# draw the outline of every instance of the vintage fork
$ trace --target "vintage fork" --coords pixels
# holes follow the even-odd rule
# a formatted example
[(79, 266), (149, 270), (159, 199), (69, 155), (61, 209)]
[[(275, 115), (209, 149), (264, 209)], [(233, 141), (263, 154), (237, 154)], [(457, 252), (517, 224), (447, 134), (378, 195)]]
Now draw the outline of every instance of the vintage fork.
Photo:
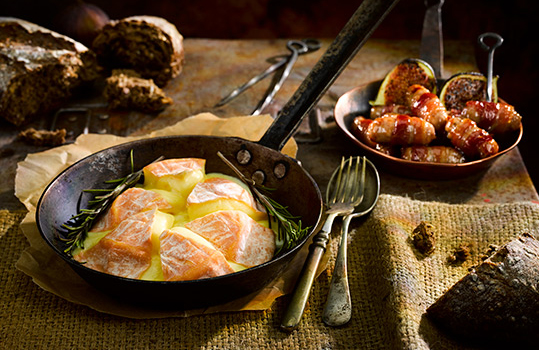
[(328, 211), (325, 211), (328, 215), (324, 224), (320, 231), (316, 234), (310, 247), (310, 251), (299, 278), (293, 295), (289, 305), (283, 317), (281, 324), (281, 328), (288, 331), (295, 329), (299, 323), (304, 311), (305, 307), (321, 258), (325, 252), (334, 219), (339, 216), (343, 216), (352, 213), (355, 207), (361, 202), (363, 192), (360, 186), (359, 171), (361, 157), (351, 157), (347, 159), (342, 158), (340, 166), (334, 171), (328, 185), (326, 193)]
[[(323, 319), (324, 323), (330, 326), (340, 326), (350, 321), (352, 310), (351, 298), (348, 280), (347, 269), (347, 250), (348, 230), (351, 219), (358, 215), (357, 211), (344, 216), (342, 226), (340, 243), (336, 259), (333, 273), (328, 294), (327, 301), (323, 313)], [(359, 190), (356, 199), (356, 209), (363, 200), (365, 191), (366, 163), (366, 158), (363, 156), (362, 168), (359, 180)]]

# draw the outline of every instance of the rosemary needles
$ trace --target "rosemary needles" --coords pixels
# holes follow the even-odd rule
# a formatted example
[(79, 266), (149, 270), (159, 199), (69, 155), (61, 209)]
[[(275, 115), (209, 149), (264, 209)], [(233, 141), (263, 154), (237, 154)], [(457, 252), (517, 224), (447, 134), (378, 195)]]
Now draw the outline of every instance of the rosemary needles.
[[(72, 217), (65, 223), (61, 226), (66, 230), (61, 240), (66, 244), (65, 252), (72, 255), (75, 249), (79, 248), (83, 248), (83, 243), (88, 233), (96, 219), (107, 210), (114, 200), (125, 190), (136, 185), (139, 181), (143, 173), (143, 169), (134, 172), (133, 151), (131, 149), (130, 158), (131, 173), (122, 178), (106, 181), (107, 184), (118, 184), (110, 189), (88, 189), (83, 191), (87, 193), (93, 193), (94, 197), (88, 202), (88, 206), (79, 210), (77, 214)], [(153, 162), (158, 161), (163, 158), (161, 157)]]
[[(133, 150), (130, 152), (131, 173), (122, 178), (106, 181), (105, 184), (117, 184), (111, 189), (89, 189), (82, 192), (95, 194), (93, 198), (89, 201), (87, 207), (79, 210), (80, 211), (61, 226), (66, 231), (59, 237), (65, 244), (64, 253), (72, 255), (76, 249), (82, 248), (89, 231), (98, 217), (107, 211), (114, 200), (125, 190), (136, 185), (143, 174), (143, 169), (134, 171)], [(281, 254), (295, 247), (308, 235), (309, 227), (303, 227), (300, 218), (291, 214), (286, 207), (271, 198), (263, 192), (268, 193), (270, 189), (256, 184), (245, 176), (218, 151), (218, 156), (231, 168), (242, 181), (248, 185), (256, 199), (266, 210), (268, 214), (270, 227), (275, 231), (277, 236), (276, 243), (277, 247), (275, 255)], [(153, 162), (159, 161), (164, 157), (160, 157)]]
[(262, 191), (269, 192), (271, 189), (256, 184), (253, 180), (248, 178), (242, 173), (219, 151), (218, 155), (236, 174), (251, 190), (256, 199), (264, 206), (270, 218), (270, 228), (272, 224), (276, 224), (277, 243), (276, 256), (291, 249), (298, 245), (301, 240), (307, 236), (310, 227), (302, 227), (302, 223), (299, 217), (291, 214), (286, 207), (277, 202), (261, 192)]

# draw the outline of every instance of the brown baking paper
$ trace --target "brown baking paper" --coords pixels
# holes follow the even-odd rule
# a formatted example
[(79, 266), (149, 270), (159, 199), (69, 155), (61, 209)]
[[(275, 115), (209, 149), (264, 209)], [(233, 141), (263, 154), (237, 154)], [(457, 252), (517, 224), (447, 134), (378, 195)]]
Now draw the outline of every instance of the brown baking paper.
[[(34, 282), (42, 288), (69, 301), (87, 306), (101, 312), (132, 318), (151, 318), (189, 316), (198, 314), (246, 310), (264, 310), (270, 308), (277, 297), (289, 292), (291, 283), (297, 277), (306, 253), (306, 248), (293, 260), (289, 269), (273, 283), (257, 293), (223, 305), (197, 310), (157, 310), (137, 307), (112, 298), (93, 288), (72, 270), (47, 244), (42, 238), (37, 228), (35, 217), (37, 202), (48, 183), (67, 167), (86, 156), (108, 147), (133, 140), (152, 137), (174, 135), (208, 135), (228, 137), (234, 136), (254, 141), (259, 140), (274, 120), (268, 115), (220, 118), (208, 113), (202, 113), (183, 120), (174, 125), (143, 136), (122, 137), (105, 134), (88, 134), (80, 135), (73, 144), (65, 145), (42, 152), (28, 155), (23, 162), (18, 163), (15, 181), (15, 194), (28, 210), (27, 214), (21, 224), (21, 228), (31, 246), (24, 250), (16, 264), (17, 268), (32, 278)], [(282, 148), (282, 153), (295, 157), (297, 150), (296, 142), (292, 139)]]

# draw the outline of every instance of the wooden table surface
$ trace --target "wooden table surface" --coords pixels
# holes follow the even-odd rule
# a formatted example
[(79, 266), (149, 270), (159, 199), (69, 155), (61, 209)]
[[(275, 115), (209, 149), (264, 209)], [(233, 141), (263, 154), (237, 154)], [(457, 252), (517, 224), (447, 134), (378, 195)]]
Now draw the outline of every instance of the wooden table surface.
[[(355, 316), (347, 326), (334, 328), (323, 326), (320, 313), (327, 291), (330, 275), (326, 272), (316, 281), (301, 327), (290, 335), (279, 330), (279, 323), (289, 299), (280, 297), (270, 310), (262, 312), (233, 312), (184, 318), (136, 319), (118, 317), (55, 297), (40, 288), (13, 266), (28, 246), (26, 239), (19, 232), (16, 221), (22, 219), (25, 208), (14, 195), (14, 181), (17, 165), (27, 154), (47, 149), (26, 145), (17, 138), (19, 129), (0, 121), (0, 209), (12, 221), (2, 223), (3, 228), (10, 231), (2, 237), (2, 280), (5, 285), (0, 296), (3, 302), (0, 338), (10, 349), (43, 347), (45, 343), (57, 349), (110, 348), (259, 348), (286, 349), (354, 347), (380, 349), (389, 348), (404, 328), (411, 339), (419, 339), (408, 328), (396, 327), (387, 321), (384, 313), (393, 298), (378, 286), (392, 287), (392, 278), (367, 279), (385, 254), (366, 254), (381, 246), (385, 248), (387, 241), (380, 242), (381, 235), (357, 235), (372, 238), (356, 240), (353, 247), (364, 249), (349, 255), (353, 274), (354, 310)], [(71, 101), (63, 107), (87, 107), (91, 113), (63, 113), (56, 121), (56, 126), (65, 126), (71, 131), (70, 140), (86, 126), (89, 133), (141, 134), (167, 126), (200, 112), (211, 112), (222, 117), (250, 114), (265, 91), (269, 80), (259, 84), (236, 100), (218, 110), (213, 107), (228, 92), (267, 67), (266, 58), (285, 53), (286, 40), (234, 41), (189, 39), (185, 41), (186, 59), (183, 73), (168, 84), (165, 89), (175, 103), (157, 116), (131, 112), (114, 112), (107, 109), (100, 97), (98, 88), (88, 90), (85, 95)], [(419, 42), (370, 40), (360, 51), (318, 104), (321, 139), (317, 142), (300, 142), (297, 157), (319, 185), (323, 194), (331, 172), (339, 162), (342, 155), (359, 154), (359, 150), (337, 127), (332, 119), (334, 106), (339, 96), (354, 88), (382, 78), (390, 69), (404, 58), (418, 56)], [(425, 181), (403, 178), (380, 169), (381, 193), (398, 195), (398, 203), (406, 202), (407, 198), (456, 204), (465, 203), (481, 204), (480, 209), (487, 211), (498, 206), (488, 204), (520, 202), (518, 208), (530, 206), (530, 202), (539, 203), (539, 198), (517, 148), (498, 159), (488, 171), (462, 179), (447, 181)], [(321, 55), (321, 51), (299, 57), (292, 74), (267, 112), (275, 113), (293, 93)], [(445, 78), (456, 72), (474, 70), (473, 50), (458, 42), (445, 42)], [(53, 123), (54, 113), (35, 121), (32, 126), (47, 129)], [(502, 214), (497, 217), (519, 223), (528, 212), (518, 209), (520, 221)], [(361, 220), (353, 220), (351, 230), (362, 229)], [(370, 295), (372, 285), (375, 297), (362, 298)], [(330, 252), (335, 252), (337, 239), (334, 245)], [(373, 241), (372, 245), (358, 244)], [(324, 41), (324, 49), (330, 41)], [(391, 311), (390, 315), (401, 315)]]
[[(120, 135), (140, 135), (175, 123), (189, 116), (202, 112), (210, 112), (222, 117), (250, 114), (266, 90), (271, 79), (266, 79), (223, 107), (215, 108), (215, 104), (232, 90), (268, 67), (268, 59), (287, 53), (286, 40), (230, 40), (186, 39), (185, 44), (185, 62), (182, 74), (168, 83), (164, 90), (174, 100), (173, 104), (159, 114), (151, 115), (134, 112), (120, 112), (108, 110), (100, 94), (99, 83), (68, 101), (54, 121), (55, 112), (37, 119), (30, 125), (43, 130), (53, 127), (67, 127), (70, 142), (80, 132), (109, 133)], [(343, 135), (332, 120), (334, 104), (341, 95), (354, 88), (382, 78), (393, 67), (403, 59), (418, 56), (419, 41), (398, 41), (370, 40), (362, 48), (320, 101), (317, 107), (320, 112), (318, 119), (322, 127), (320, 142), (299, 142), (298, 158), (324, 191), (331, 172), (340, 160), (341, 155), (359, 154), (360, 150)], [(530, 201), (538, 201), (538, 196), (517, 148), (497, 160), (487, 172), (452, 181), (422, 181), (403, 178), (379, 169), (382, 181), (381, 193), (397, 194), (423, 200), (453, 203), (476, 203)], [(0, 123), (0, 176), (5, 180), (0, 183), (0, 209), (17, 210), (24, 208), (14, 195), (14, 180), (17, 162), (23, 160), (26, 154), (46, 149), (25, 144), (17, 138), (18, 131), (29, 126), (17, 128), (4, 121)], [(274, 115), (294, 92), (329, 45), (331, 40), (322, 40), (322, 48), (315, 52), (300, 56), (290, 76), (266, 111)], [(457, 72), (477, 70), (472, 48), (460, 42), (444, 42), (445, 57), (442, 78), (447, 78)], [(91, 113), (68, 112), (70, 107), (84, 107)]]

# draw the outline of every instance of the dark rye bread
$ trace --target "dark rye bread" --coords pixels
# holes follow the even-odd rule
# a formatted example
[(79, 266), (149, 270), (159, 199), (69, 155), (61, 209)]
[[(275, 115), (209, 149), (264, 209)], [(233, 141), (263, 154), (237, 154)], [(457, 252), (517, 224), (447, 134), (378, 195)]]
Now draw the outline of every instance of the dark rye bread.
[(20, 125), (32, 117), (46, 113), (56, 108), (72, 94), (74, 88), (78, 87), (82, 82), (94, 79), (97, 75), (95, 56), (83, 45), (67, 37), (26, 21), (14, 18), (0, 17), (0, 116), (16, 125)]
[(145, 112), (157, 112), (162, 110), (173, 102), (171, 98), (167, 97), (163, 91), (154, 83), (152, 79), (146, 79), (142, 78), (135, 72), (131, 70), (113, 70), (112, 75), (106, 79), (103, 95), (108, 102), (111, 109), (133, 109)]
[(103, 27), (93, 42), (92, 47), (97, 56), (100, 65), (109, 69), (131, 69), (140, 74), (143, 78), (152, 79), (158, 86), (162, 87), (171, 79), (179, 75), (182, 69), (184, 56), (183, 37), (173, 24), (160, 17), (148, 16), (135, 16), (112, 21)]
[(529, 235), (524, 235), (501, 247), (490, 257), (455, 284), (433, 304), (427, 310), (427, 315), (438, 325), (457, 337), (474, 343), (487, 344), (538, 344), (539, 340), (539, 241)]

